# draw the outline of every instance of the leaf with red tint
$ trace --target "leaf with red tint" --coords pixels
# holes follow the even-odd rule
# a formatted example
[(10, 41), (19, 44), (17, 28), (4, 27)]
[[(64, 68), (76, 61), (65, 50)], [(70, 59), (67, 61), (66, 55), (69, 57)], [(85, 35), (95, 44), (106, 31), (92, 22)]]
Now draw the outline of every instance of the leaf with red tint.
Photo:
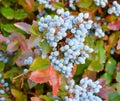
[(28, 50), (23, 52), (22, 53), (18, 58), (16, 61), (16, 64), (19, 66), (25, 66), (24, 61), (25, 59), (29, 57), (29, 56), (34, 57), (34, 55), (32, 51)]
[(23, 6), (24, 9), (28, 12), (30, 12), (34, 10), (34, 0), (19, 0), (19, 4)]
[(10, 42), (7, 47), (7, 51), (10, 52), (14, 52), (18, 50), (19, 45), (17, 40)]
[(114, 30), (115, 31), (120, 30), (120, 19), (118, 19), (118, 20), (109, 24), (108, 25), (108, 29), (110, 30)]
[(120, 50), (120, 37), (117, 43), (117, 50)]
[(100, 85), (103, 86), (105, 86), (106, 82), (106, 79), (105, 78), (101, 78), (98, 80)]
[(18, 28), (19, 28), (29, 34), (31, 34), (30, 31), (30, 27), (32, 26), (24, 22), (18, 22), (13, 25)]
[(38, 97), (31, 97), (31, 101), (44, 101)]
[(14, 34), (10, 35), (9, 39), (12, 41), (17, 40), (19, 41), (20, 47), (20, 48), (23, 52), (27, 50), (30, 50), (27, 44), (26, 40), (24, 36), (18, 33), (12, 33)]
[(103, 87), (97, 95), (104, 99), (108, 100), (108, 94), (115, 91), (115, 89), (108, 87), (104, 86), (106, 87)]
[(119, 72), (120, 72), (120, 62), (118, 62), (117, 65), (116, 69), (116, 73)]
[(4, 42), (9, 41), (9, 39), (5, 37), (1, 34), (0, 35), (0, 42)]
[(41, 83), (39, 84), (44, 83), (49, 82), (49, 83), (52, 87), (52, 92), (54, 96), (56, 96), (58, 92), (58, 90), (60, 83), (60, 77), (55, 71), (51, 65), (49, 68), (41, 70), (36, 71), (31, 73), (30, 77), (28, 78), (31, 80), (37, 83)]
[(82, 77), (88, 77), (89, 79), (96, 80), (96, 74), (98, 74), (94, 71), (86, 70), (85, 71)]

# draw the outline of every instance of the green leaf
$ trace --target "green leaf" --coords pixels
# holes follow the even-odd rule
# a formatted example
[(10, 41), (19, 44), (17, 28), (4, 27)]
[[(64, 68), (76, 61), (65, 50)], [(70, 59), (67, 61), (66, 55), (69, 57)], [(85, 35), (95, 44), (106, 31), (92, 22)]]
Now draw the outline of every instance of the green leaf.
[(116, 67), (117, 62), (116, 64), (116, 62), (114, 58), (113, 60), (112, 56), (107, 62), (105, 66), (105, 69), (108, 74), (113, 75)]
[(21, 73), (20, 71), (21, 70), (17, 68), (19, 67), (13, 67), (5, 73), (4, 74), (4, 78), (7, 79), (11, 79), (12, 81), (13, 78)]
[(90, 63), (89, 59), (88, 61), (87, 59), (85, 64), (81, 64), (77, 65), (77, 69), (75, 75), (81, 75), (88, 66)]
[(103, 70), (104, 65), (103, 64), (99, 64), (101, 63), (97, 60), (93, 60), (89, 66), (88, 68), (89, 70), (99, 72)]
[(107, 26), (109, 25), (105, 24), (107, 25), (103, 24), (102, 27), (103, 31), (109, 31), (108, 27)]
[(12, 101), (12, 99), (6, 98), (5, 101)]
[(54, 101), (54, 100), (46, 95), (42, 95), (39, 97), (46, 101)]
[(58, 9), (60, 8), (64, 8), (65, 5), (63, 3), (59, 2), (53, 2), (53, 6)]
[(15, 89), (11, 89), (11, 92), (15, 99), (15, 101), (27, 101), (27, 96), (20, 91), (19, 91)]
[(109, 74), (108, 73), (104, 73), (102, 76), (102, 78), (105, 78), (106, 80), (106, 84), (110, 84), (112, 80), (112, 76)]
[(15, 28), (13, 24), (6, 24), (2, 25), (3, 30), (9, 33), (11, 33), (15, 31)]
[(12, 20), (14, 17), (14, 10), (10, 8), (1, 8), (1, 12), (3, 16), (10, 20)]
[(98, 51), (97, 54), (98, 52), (98, 58), (100, 62), (101, 63), (105, 63), (106, 59), (106, 51), (102, 42), (98, 41), (97, 42), (96, 47)]
[(120, 72), (117, 72), (116, 79), (116, 81), (120, 83)]
[(24, 9), (18, 9), (15, 13), (15, 19), (17, 20), (21, 20), (27, 17), (28, 15), (27, 11), (26, 13)]
[(120, 94), (119, 96), (118, 92), (111, 92), (113, 93), (109, 93), (108, 96), (109, 100), (107, 101), (120, 101)]
[(120, 83), (116, 83), (115, 85), (118, 93), (119, 93), (120, 96)]
[(93, 0), (88, 0), (90, 1), (86, 0), (79, 0), (79, 3), (78, 1), (77, 6), (83, 8), (87, 8), (91, 6), (93, 2)]
[(50, 66), (50, 62), (48, 58), (42, 59), (41, 57), (37, 57), (33, 62), (30, 67), (30, 69), (34, 71), (39, 70), (41, 70), (49, 67)]
[(40, 48), (42, 49), (42, 54), (46, 54), (45, 55), (49, 53), (51, 51), (51, 47), (50, 46), (45, 39), (44, 42), (43, 40), (40, 44)]
[(0, 62), (0, 73), (3, 72), (5, 65), (3, 62)]

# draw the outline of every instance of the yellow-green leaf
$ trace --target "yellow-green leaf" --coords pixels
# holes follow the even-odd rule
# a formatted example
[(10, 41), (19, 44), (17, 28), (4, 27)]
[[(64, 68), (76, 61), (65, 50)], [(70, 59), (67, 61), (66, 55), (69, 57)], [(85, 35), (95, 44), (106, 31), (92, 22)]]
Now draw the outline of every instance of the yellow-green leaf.
[(49, 67), (50, 66), (50, 62), (48, 58), (42, 59), (41, 57), (37, 57), (33, 62), (30, 67), (30, 69), (34, 71), (39, 70), (41, 70)]
[(105, 69), (108, 74), (113, 75), (117, 64), (115, 60), (114, 58), (113, 60), (112, 56), (107, 62), (105, 66)]
[(59, 2), (53, 2), (53, 5), (54, 7), (59, 9), (60, 8), (64, 8), (65, 5), (63, 3)]
[(106, 51), (102, 42), (101, 41), (97, 41), (97, 43), (96, 47), (98, 51), (97, 54), (98, 52), (98, 58), (100, 62), (101, 63), (105, 63), (106, 59)]
[(98, 72), (102, 71), (104, 66), (102, 65), (104, 64), (99, 64), (101, 63), (97, 60), (93, 60), (89, 66), (88, 68), (89, 70)]
[(120, 72), (117, 72), (116, 79), (116, 81), (120, 83)]
[(3, 62), (0, 62), (0, 73), (3, 72), (5, 65)]
[(15, 99), (15, 101), (27, 101), (27, 96), (22, 93), (22, 92), (15, 89), (11, 89), (11, 92)]
[(46, 40), (45, 40), (41, 42), (40, 45), (40, 46), (42, 50), (42, 54), (47, 54), (51, 51), (51, 47), (50, 46), (47, 42)]
[(77, 6), (83, 8), (87, 8), (91, 6), (93, 2), (93, 0), (88, 0), (90, 1), (86, 0), (79, 0), (79, 3), (78, 1)]

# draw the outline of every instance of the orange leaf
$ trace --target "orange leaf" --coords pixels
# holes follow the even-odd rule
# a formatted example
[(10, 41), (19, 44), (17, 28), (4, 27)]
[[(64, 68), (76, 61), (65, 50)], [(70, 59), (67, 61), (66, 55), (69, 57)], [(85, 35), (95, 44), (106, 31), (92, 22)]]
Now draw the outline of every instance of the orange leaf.
[(52, 92), (54, 96), (56, 96), (58, 92), (58, 90), (60, 83), (60, 75), (59, 77), (51, 65), (49, 68), (41, 70), (36, 71), (31, 73), (30, 77), (28, 78), (31, 80), (37, 83), (41, 83), (39, 84), (44, 83), (49, 82), (49, 83), (52, 87)]
[(19, 0), (19, 4), (23, 6), (24, 9), (28, 12), (30, 12), (34, 10), (34, 0)]
[(109, 24), (108, 25), (108, 29), (111, 30), (115, 30), (113, 31), (120, 30), (120, 19), (118, 19), (118, 20)]

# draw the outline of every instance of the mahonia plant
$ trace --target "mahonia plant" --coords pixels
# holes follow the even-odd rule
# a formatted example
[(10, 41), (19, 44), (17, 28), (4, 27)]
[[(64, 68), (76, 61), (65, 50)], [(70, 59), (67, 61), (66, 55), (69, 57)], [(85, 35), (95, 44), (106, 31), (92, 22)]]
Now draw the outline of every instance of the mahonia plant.
[(112, 0), (35, 0), (16, 0), (12, 1), (0, 0), (0, 63), (0, 101), (105, 101), (116, 101), (120, 100), (119, 88), (120, 78), (120, 64), (119, 60), (120, 50), (120, 4), (119, 0), (110, 1)]

